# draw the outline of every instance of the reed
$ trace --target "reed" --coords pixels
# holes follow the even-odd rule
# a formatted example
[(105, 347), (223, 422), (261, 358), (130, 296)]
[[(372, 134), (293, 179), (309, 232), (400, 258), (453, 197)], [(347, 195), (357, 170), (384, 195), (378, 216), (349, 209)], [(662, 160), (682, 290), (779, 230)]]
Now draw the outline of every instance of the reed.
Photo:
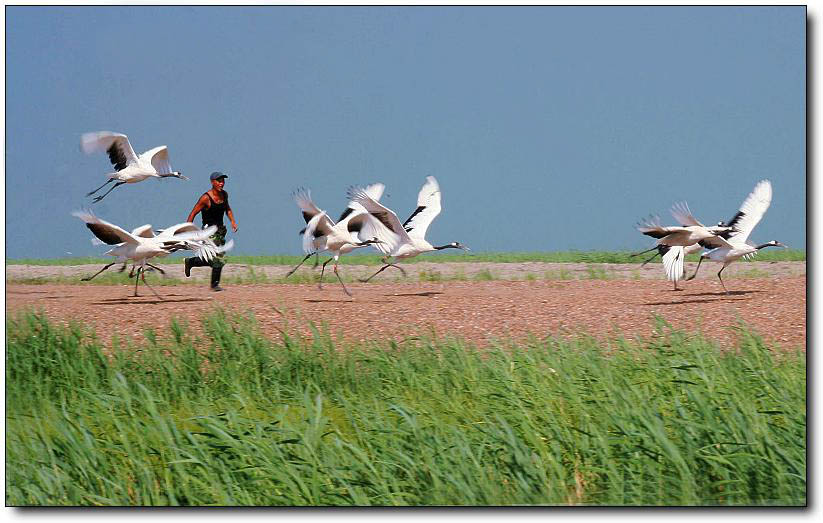
[(709, 340), (672, 329), (660, 319), (650, 339), (533, 338), (517, 345), (504, 339), (482, 350), (456, 338), (415, 338), (402, 343), (386, 340), (351, 344), (333, 338), (320, 326), (308, 337), (265, 338), (252, 317), (229, 316), (218, 310), (194, 326), (172, 320), (166, 333), (148, 331), (140, 345), (117, 344), (106, 351), (84, 325), (57, 326), (41, 313), (22, 313), (6, 320), (6, 505), (267, 505), (806, 505), (806, 356), (798, 351), (778, 351), (741, 325), (738, 351), (721, 350)]

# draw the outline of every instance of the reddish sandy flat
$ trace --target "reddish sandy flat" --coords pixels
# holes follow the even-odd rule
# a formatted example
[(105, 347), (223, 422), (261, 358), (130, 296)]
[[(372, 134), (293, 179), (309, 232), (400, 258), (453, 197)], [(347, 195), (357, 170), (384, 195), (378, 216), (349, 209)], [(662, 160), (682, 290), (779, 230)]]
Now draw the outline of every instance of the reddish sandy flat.
[(54, 321), (80, 320), (96, 328), (99, 337), (108, 342), (114, 334), (141, 339), (146, 328), (153, 327), (161, 336), (167, 333), (171, 316), (187, 320), (190, 327), (198, 330), (202, 316), (216, 307), (244, 314), (252, 311), (265, 334), (278, 338), (283, 330), (310, 334), (308, 322), (327, 323), (332, 334), (352, 340), (387, 338), (399, 340), (422, 333), (459, 336), (483, 345), (496, 338), (554, 334), (571, 335), (583, 331), (600, 337), (614, 334), (647, 336), (653, 333), (653, 315), (659, 315), (676, 327), (703, 333), (725, 346), (733, 346), (737, 337), (735, 329), (741, 319), (768, 340), (786, 349), (806, 350), (806, 279), (805, 274), (780, 274), (759, 278), (729, 278), (726, 283), (732, 294), (725, 294), (713, 274), (682, 284), (684, 290), (674, 292), (669, 281), (648, 279), (500, 281), (388, 282), (348, 285), (354, 297), (345, 296), (338, 283), (327, 283), (322, 290), (312, 284), (267, 284), (227, 285), (225, 292), (215, 293), (200, 285), (154, 286), (164, 299), (160, 300), (141, 284), (139, 297), (132, 297), (133, 286), (29, 284), (9, 283), (6, 288), (6, 315), (27, 308), (43, 309)]

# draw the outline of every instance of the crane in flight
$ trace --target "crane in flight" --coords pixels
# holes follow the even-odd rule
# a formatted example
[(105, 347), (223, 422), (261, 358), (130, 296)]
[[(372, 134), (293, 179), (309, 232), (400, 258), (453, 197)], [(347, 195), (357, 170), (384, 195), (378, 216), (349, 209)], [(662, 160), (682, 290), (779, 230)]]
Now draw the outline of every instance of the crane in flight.
[(171, 168), (167, 146), (163, 145), (151, 149), (137, 156), (125, 134), (102, 131), (103, 132), (86, 133), (81, 136), (81, 148), (87, 154), (106, 151), (115, 171), (107, 175), (108, 179), (104, 184), (86, 195), (92, 195), (112, 182), (116, 182), (106, 193), (93, 199), (94, 204), (99, 201), (120, 185), (140, 182), (150, 177), (159, 178), (171, 177), (187, 180), (189, 179)]

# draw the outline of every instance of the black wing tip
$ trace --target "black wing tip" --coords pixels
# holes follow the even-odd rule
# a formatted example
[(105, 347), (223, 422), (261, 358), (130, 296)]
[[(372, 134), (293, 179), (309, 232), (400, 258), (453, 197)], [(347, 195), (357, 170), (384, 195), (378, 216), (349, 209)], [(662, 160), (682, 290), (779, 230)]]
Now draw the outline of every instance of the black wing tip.
[(655, 227), (660, 226), (660, 219), (659, 215), (649, 214), (649, 216), (641, 219), (636, 222), (635, 227), (646, 227), (653, 226)]
[(87, 221), (86, 226), (94, 235), (96, 237), (103, 242), (108, 245), (114, 245), (124, 242), (118, 236), (114, 234), (107, 231), (105, 227), (100, 224), (96, 223), (88, 223)]
[(119, 171), (125, 168), (127, 164), (127, 160), (123, 152), (118, 145), (119, 142), (116, 139), (109, 147), (107, 150), (107, 154), (108, 154), (111, 162), (117, 171)]
[(343, 220), (348, 216), (355, 210), (350, 207), (347, 207), (341, 214), (338, 220), (337, 221), (338, 223)]
[[(421, 212), (426, 209), (426, 206), (418, 206), (403, 224), (404, 227), (409, 224), (409, 223), (415, 216)], [(406, 229), (409, 230), (411, 229)]]
[(351, 201), (357, 198), (362, 197), (365, 193), (364, 189), (360, 186), (354, 185), (350, 185), (347, 189), (347, 196)]

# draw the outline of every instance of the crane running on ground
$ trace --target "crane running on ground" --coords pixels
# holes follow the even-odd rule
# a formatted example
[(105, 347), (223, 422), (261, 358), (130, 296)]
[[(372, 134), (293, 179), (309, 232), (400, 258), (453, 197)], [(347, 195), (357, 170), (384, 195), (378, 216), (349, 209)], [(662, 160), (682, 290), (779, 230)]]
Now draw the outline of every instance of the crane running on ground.
[[(375, 201), (379, 201), (383, 194), (385, 189), (385, 185), (379, 182), (366, 186), (365, 190)], [(350, 202), (341, 214), (337, 221), (339, 222), (346, 218), (350, 213), (357, 209), (362, 209), (361, 205)], [(315, 210), (316, 208), (308, 211), (303, 211), (303, 217), (307, 224), (319, 209)], [(345, 254), (363, 246), (348, 244), (340, 254)], [(315, 260), (312, 268), (316, 268), (319, 264), (319, 257), (320, 251), (314, 252)], [(289, 275), (306, 261), (307, 257), (294, 269), (287, 274)], [(303, 227), (299, 232), (300, 236), (305, 233), (307, 227)], [(298, 190), (306, 190), (302, 188)]]
[(121, 273), (130, 260), (133, 264), (130, 277), (136, 272), (134, 296), (138, 296), (137, 287), (141, 278), (157, 297), (162, 299), (156, 291), (145, 280), (146, 266), (165, 274), (162, 269), (148, 262), (151, 258), (164, 256), (181, 249), (194, 251), (197, 256), (208, 261), (218, 254), (230, 250), (233, 246), (233, 241), (229, 241), (223, 246), (217, 247), (209, 237), (217, 230), (215, 225), (202, 230), (190, 222), (181, 223), (168, 228), (155, 235), (148, 223), (129, 232), (116, 225), (109, 223), (86, 211), (76, 211), (71, 213), (85, 222), (87, 227), (102, 243), (116, 246), (104, 254), (117, 258), (113, 262), (105, 266), (92, 276), (80, 279), (83, 281), (89, 281), (116, 263), (122, 263)]
[(686, 247), (701, 242), (714, 247), (720, 247), (725, 245), (723, 237), (731, 234), (735, 228), (728, 226), (704, 226), (695, 220), (693, 224), (678, 226), (662, 226), (658, 216), (651, 216), (636, 225), (637, 230), (646, 235), (657, 239), (654, 247), (631, 255), (636, 256), (655, 250), (662, 244), (669, 247), (680, 246)]
[(363, 229), (363, 234), (380, 239), (382, 243), (377, 243), (373, 246), (384, 255), (382, 260), (385, 265), (370, 277), (359, 281), (367, 282), (388, 267), (398, 268), (405, 277), (405, 270), (395, 264), (397, 260), (414, 257), (422, 253), (451, 248), (455, 248), (469, 251), (468, 247), (458, 242), (454, 242), (440, 246), (434, 246), (425, 240), (425, 234), (430, 224), (441, 211), (441, 192), (437, 180), (432, 176), (428, 176), (418, 195), (417, 207), (402, 225), (395, 212), (371, 198), (363, 188), (353, 187), (349, 189), (349, 196), (351, 200), (363, 206), (376, 220), (367, 222)]
[(748, 238), (769, 207), (772, 197), (772, 187), (769, 180), (761, 180), (742, 203), (739, 210), (727, 225), (734, 227), (735, 231), (729, 238), (725, 245), (720, 246), (702, 254), (695, 272), (686, 280), (691, 280), (695, 278), (704, 259), (715, 261), (723, 264), (717, 275), (724, 290), (728, 295), (729, 292), (722, 280), (721, 274), (728, 265), (742, 258), (750, 259), (761, 249), (768, 247), (780, 247), (787, 248), (787, 246), (775, 240), (758, 245), (750, 242)]
[[(346, 294), (352, 296), (339, 275), (338, 264), (340, 256), (357, 248), (381, 243), (380, 239), (374, 238), (363, 240), (361, 232), (367, 223), (376, 220), (359, 204), (350, 202), (348, 207), (342, 214), (340, 220), (336, 223), (330, 218), (326, 212), (318, 208), (311, 198), (309, 190), (301, 188), (294, 193), (294, 200), (300, 208), (307, 225), (303, 232), (303, 249), (306, 255), (300, 263), (287, 273), (286, 277), (290, 276), (310, 257), (324, 251), (329, 251), (333, 256), (322, 264), (319, 286), (322, 289), (322, 280), (326, 266), (330, 261), (334, 261), (333, 270)], [(382, 194), (384, 188), (382, 184), (375, 184), (369, 187), (375, 195), (379, 198)]]

